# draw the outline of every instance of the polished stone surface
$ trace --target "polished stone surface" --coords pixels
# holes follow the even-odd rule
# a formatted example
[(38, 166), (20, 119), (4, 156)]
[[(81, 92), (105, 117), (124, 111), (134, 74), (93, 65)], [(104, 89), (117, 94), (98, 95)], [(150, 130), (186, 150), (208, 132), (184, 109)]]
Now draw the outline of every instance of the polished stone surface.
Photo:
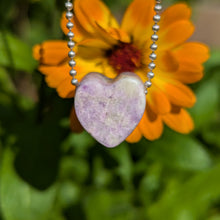
[(85, 76), (76, 90), (75, 99), (75, 108), (76, 114), (80, 122), (87, 132), (91, 134), (98, 142), (107, 147), (115, 147), (125, 140), (135, 128), (141, 119), (145, 109), (146, 101), (143, 84), (140, 78), (132, 72), (120, 73), (118, 77), (112, 80), (99, 73), (90, 73)]

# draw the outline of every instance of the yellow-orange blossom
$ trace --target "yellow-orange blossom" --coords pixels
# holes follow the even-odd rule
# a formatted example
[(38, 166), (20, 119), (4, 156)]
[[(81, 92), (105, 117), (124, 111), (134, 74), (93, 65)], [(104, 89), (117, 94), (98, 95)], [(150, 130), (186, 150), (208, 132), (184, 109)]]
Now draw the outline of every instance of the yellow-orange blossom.
[[(134, 131), (126, 140), (129, 142), (138, 142), (142, 136), (150, 140), (154, 140), (160, 137), (163, 131), (164, 123), (175, 131), (182, 133), (189, 133), (193, 128), (193, 122), (189, 114), (185, 109), (193, 106), (196, 101), (196, 97), (189, 87), (185, 85), (199, 81), (203, 76), (203, 63), (209, 58), (209, 52), (207, 47), (201, 43), (185, 41), (194, 33), (194, 25), (190, 22), (191, 10), (187, 5), (182, 3), (171, 6), (163, 12), (160, 26), (156, 65), (155, 73), (155, 77), (152, 81), (152, 85), (147, 96), (147, 107), (142, 119)], [(75, 26), (73, 30), (75, 34), (76, 48), (76, 66), (77, 74), (76, 78), (80, 81), (88, 72), (99, 72), (111, 78), (115, 77), (123, 71), (134, 71), (143, 81), (146, 81), (148, 58), (150, 52), (149, 47), (151, 43), (150, 37), (152, 34), (154, 0), (134, 0), (128, 8), (123, 18), (120, 26), (106, 6), (99, 0), (74, 0), (74, 10), (75, 16), (73, 20)], [(48, 41), (34, 47), (34, 58), (40, 61), (39, 69), (46, 77), (46, 81), (49, 87), (56, 88), (59, 95), (63, 98), (74, 98), (75, 87), (71, 85), (71, 77), (69, 73), (68, 59), (67, 55), (69, 50), (66, 41)], [(72, 129), (76, 132), (83, 130), (76, 118), (73, 108), (71, 115), (71, 123)], [(64, 14), (61, 20), (62, 30), (67, 33), (66, 25), (67, 21)]]

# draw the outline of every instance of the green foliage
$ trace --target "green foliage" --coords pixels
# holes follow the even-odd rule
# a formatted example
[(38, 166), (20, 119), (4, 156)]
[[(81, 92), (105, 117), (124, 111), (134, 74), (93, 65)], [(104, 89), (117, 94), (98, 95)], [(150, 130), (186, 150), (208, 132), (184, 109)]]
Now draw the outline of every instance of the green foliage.
[(1, 53), (0, 66), (11, 68), (18, 70), (23, 70), (29, 72), (33, 71), (33, 70), (36, 66), (37, 63), (34, 60), (32, 56), (32, 52), (31, 47), (26, 44), (14, 36), (4, 31), (0, 31), (0, 49)]
[[(158, 161), (163, 164), (162, 165), (170, 168), (184, 170), (193, 171), (197, 171), (206, 169), (211, 167), (212, 163), (212, 160), (203, 145), (197, 140), (187, 135), (187, 136), (182, 135), (178, 134), (173, 135), (173, 132), (168, 131), (165, 135), (166, 139), (165, 138), (167, 144), (163, 144), (164, 138), (159, 140), (152, 143), (148, 152), (146, 156), (150, 159), (151, 157), (154, 161), (156, 157)], [(169, 150), (166, 149), (169, 148)]]
[(14, 155), (8, 148), (4, 152), (1, 167), (1, 177), (0, 181), (1, 203), (4, 218), (10, 220), (27, 220), (31, 219), (35, 220), (44, 219), (50, 219), (50, 215), (52, 214), (53, 210), (53, 204), (55, 199), (56, 193), (56, 186), (51, 187), (45, 191), (39, 191), (35, 189), (28, 184), (23, 181), (15, 172), (13, 166)]
[[(5, 220), (103, 220), (215, 220), (220, 220), (220, 96), (220, 50), (212, 51), (211, 58), (205, 65), (205, 78), (193, 87), (197, 96), (197, 102), (190, 112), (195, 121), (195, 130), (189, 135), (178, 134), (166, 128), (164, 134), (159, 140), (152, 142), (142, 139), (138, 144), (129, 144), (125, 142), (113, 149), (107, 149), (99, 144), (85, 132), (78, 134), (71, 133), (69, 129), (69, 114), (74, 100), (65, 100), (58, 97), (55, 91), (47, 87), (41, 74), (36, 70), (37, 65), (32, 56), (32, 46), (47, 39), (62, 38), (62, 33), (58, 25), (63, 6), (63, 1), (35, 0), (27, 1), (10, 0), (0, 2), (1, 23), (0, 28), (0, 219)], [(106, 3), (116, 10), (120, 7), (124, 8), (131, 0), (121, 1), (114, 1), (106, 0)]]
[[(174, 179), (174, 181), (168, 181), (168, 185), (161, 197), (159, 201), (151, 206), (148, 211), (150, 219), (155, 220), (159, 220), (168, 215), (170, 220), (184, 220), (205, 219), (208, 209), (215, 200), (219, 199), (220, 195), (220, 186), (219, 188), (220, 180), (220, 174), (219, 176), (220, 168), (218, 164), (208, 171), (203, 173), (197, 174), (184, 184), (176, 183)], [(160, 212), (157, 211), (160, 210)]]

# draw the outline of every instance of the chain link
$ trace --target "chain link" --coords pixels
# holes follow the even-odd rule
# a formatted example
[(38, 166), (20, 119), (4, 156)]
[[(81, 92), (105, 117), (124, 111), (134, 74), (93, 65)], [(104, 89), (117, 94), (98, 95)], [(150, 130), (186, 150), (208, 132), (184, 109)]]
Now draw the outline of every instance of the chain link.
[(156, 43), (158, 41), (158, 37), (157, 32), (159, 31), (160, 27), (158, 24), (161, 18), (160, 14), (162, 9), (162, 4), (161, 6), (162, 0), (156, 0), (156, 4), (155, 5), (154, 10), (156, 13), (153, 18), (154, 22), (155, 22), (152, 28), (153, 32), (154, 32), (152, 36), (151, 37), (152, 42), (153, 42), (150, 47), (151, 51), (151, 53), (149, 57), (151, 61), (148, 66), (149, 71), (147, 74), (147, 76), (148, 80), (144, 83), (145, 89), (145, 94), (149, 93), (148, 92), (148, 88), (150, 88), (152, 84), (151, 79), (153, 79), (154, 75), (155, 75), (153, 71), (155, 69), (156, 65), (154, 62), (156, 60), (157, 56), (155, 52), (156, 51), (158, 47)]
[(79, 82), (78, 81), (75, 77), (77, 73), (75, 69), (74, 68), (76, 64), (75, 59), (74, 61), (75, 53), (73, 50), (74, 46), (75, 46), (75, 42), (73, 41), (74, 35), (74, 33), (72, 31), (74, 24), (72, 22), (73, 15), (72, 8), (73, 10), (73, 5), (71, 1), (72, 0), (67, 0), (66, 4), (65, 2), (66, 12), (66, 17), (68, 20), (66, 26), (69, 31), (67, 34), (67, 36), (69, 39), (68, 44), (67, 44), (70, 49), (70, 50), (68, 54), (69, 58), (70, 58), (69, 63), (69, 67), (70, 65), (71, 69), (69, 73), (73, 78), (71, 82), (74, 86), (79, 86)]

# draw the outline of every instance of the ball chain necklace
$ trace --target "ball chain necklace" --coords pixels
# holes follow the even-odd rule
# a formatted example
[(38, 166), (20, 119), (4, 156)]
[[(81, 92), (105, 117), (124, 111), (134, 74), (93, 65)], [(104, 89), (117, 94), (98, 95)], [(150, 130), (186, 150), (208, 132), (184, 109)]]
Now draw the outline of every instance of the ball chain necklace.
[(144, 84), (136, 74), (131, 72), (122, 72), (114, 79), (107, 78), (103, 74), (94, 72), (89, 73), (82, 79), (80, 83), (78, 81), (75, 77), (77, 72), (74, 68), (76, 64), (74, 59), (75, 53), (73, 50), (75, 43), (73, 40), (74, 34), (72, 30), (74, 26), (72, 22), (73, 14), (73, 5), (71, 0), (67, 0), (65, 6), (67, 10), (66, 15), (68, 21), (66, 25), (69, 31), (66, 36), (69, 38), (68, 45), (70, 49), (68, 54), (69, 58), (69, 65), (71, 68), (69, 74), (73, 77), (71, 82), (76, 88), (74, 103), (76, 114), (81, 124), (87, 132), (91, 134), (98, 142), (107, 147), (115, 147), (125, 140), (133, 131), (140, 121), (144, 113), (146, 105), (146, 98), (145, 96), (152, 84), (151, 80), (154, 76), (153, 70), (155, 69), (156, 65), (154, 62), (157, 57), (155, 53), (158, 47), (156, 43), (158, 39), (157, 33), (159, 30), (160, 13), (162, 9), (161, 0), (155, 0), (155, 4), (154, 8), (155, 14), (153, 17), (154, 23), (152, 27), (153, 31), (153, 35), (151, 37), (152, 43), (150, 47), (151, 53), (149, 57), (151, 61), (148, 66), (149, 71), (147, 74), (147, 80)]

